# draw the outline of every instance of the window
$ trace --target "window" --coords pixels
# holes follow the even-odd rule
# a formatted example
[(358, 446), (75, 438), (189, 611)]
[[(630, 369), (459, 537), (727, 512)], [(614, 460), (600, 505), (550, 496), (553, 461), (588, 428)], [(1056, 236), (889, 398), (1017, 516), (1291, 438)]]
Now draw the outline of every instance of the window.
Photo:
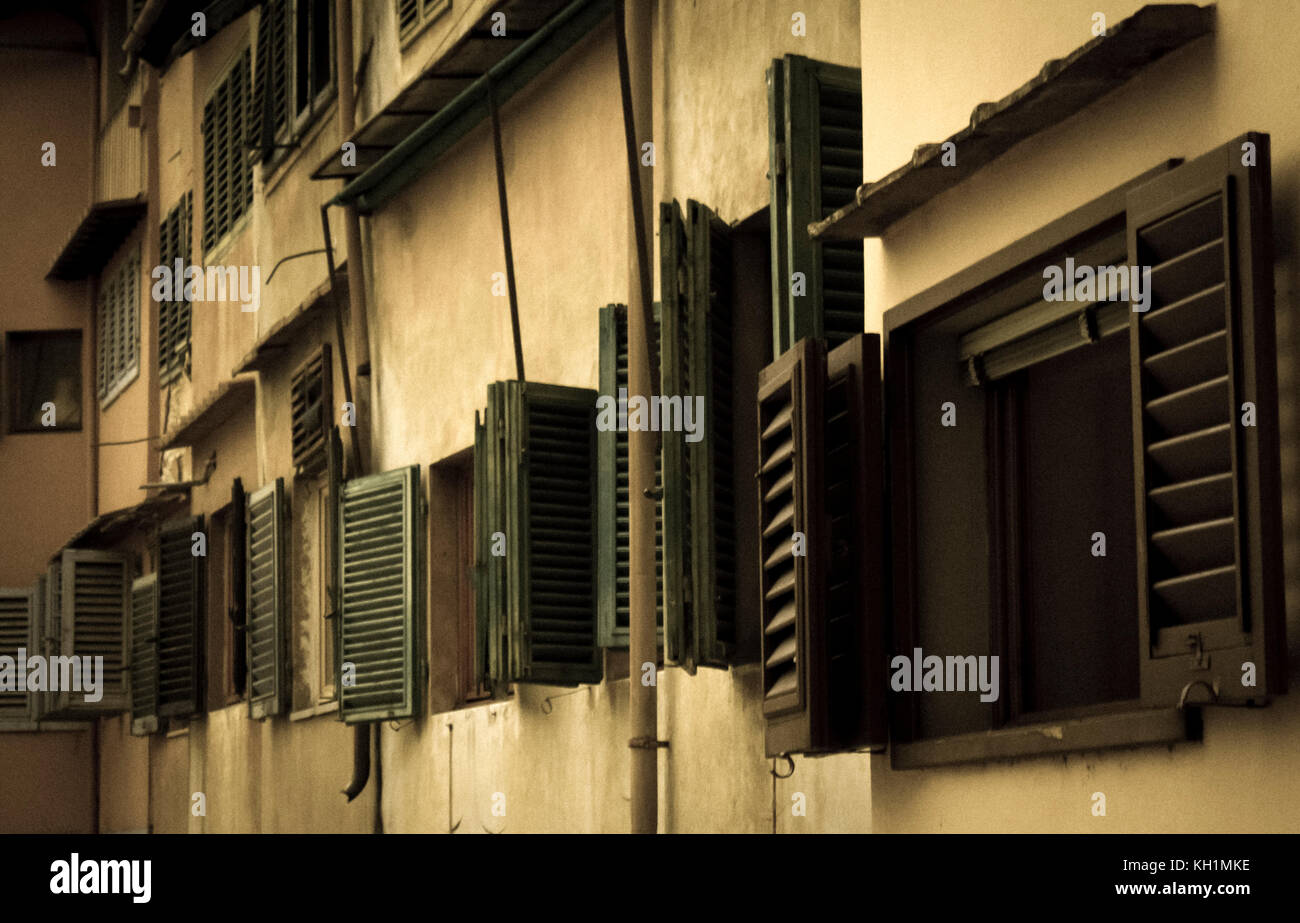
[(283, 478), (248, 496), (246, 510), (246, 627), (249, 705), (251, 718), (263, 718), (280, 713), (285, 707), (289, 692), (289, 621), (287, 573), (288, 514)]
[(858, 334), (829, 352), (821, 339), (803, 339), (760, 374), (758, 389), (758, 483), (761, 635), (766, 754), (883, 748), (888, 737), (884, 707), (884, 605), (879, 337)]
[(157, 550), (157, 625), (155, 655), (157, 675), (157, 717), (187, 718), (203, 710), (205, 685), (205, 556), (194, 554), (196, 534), (206, 535), (202, 515), (170, 521), (160, 529)]
[(244, 696), (246, 671), (245, 630), (245, 528), (246, 500), (240, 479), (236, 479), (232, 488), (232, 502), (210, 515), (208, 531), (206, 594), (207, 710), (215, 710), (237, 702)]
[(430, 467), (429, 494), (430, 622), (431, 692), (433, 712), (445, 711), (492, 696), (491, 689), (476, 676), (475, 661), (477, 624), (475, 605), (474, 560), (474, 476), (473, 449), (468, 449)]
[(40, 331), (36, 332), (10, 332), (7, 337), (9, 416), (9, 432), (77, 431), (82, 427), (82, 396), (81, 331)]
[(249, 97), (250, 91), (250, 53), (246, 48), (205, 103), (202, 126), (204, 153), (203, 173), (204, 185), (203, 247), (205, 252), (212, 250), (246, 212), (252, 203), (252, 170), (243, 147), (251, 117)]
[(116, 272), (102, 280), (99, 302), (98, 323), (98, 395), (102, 406), (107, 406), (135, 379), (139, 368), (139, 296), (138, 292), (139, 254), (138, 249), (120, 264)]
[(329, 344), (322, 344), (321, 349), (293, 374), (291, 382), (291, 442), (293, 463), (301, 476), (317, 475), (326, 467), (326, 454), (332, 415), (332, 377), (331, 350)]
[(830, 348), (865, 329), (863, 247), (856, 242), (821, 242), (810, 239), (807, 227), (854, 200), (862, 171), (861, 71), (793, 55), (774, 61), (767, 74), (769, 101), (769, 178), (771, 186), (772, 330), (773, 357), (779, 356), (803, 337), (823, 337)]
[(187, 192), (169, 213), (160, 228), (160, 264), (172, 274), (174, 300), (159, 303), (158, 369), (161, 383), (165, 384), (173, 380), (183, 372), (188, 372), (191, 337), (191, 303), (184, 295), (185, 270), (191, 263), (192, 219), (192, 193)]
[(347, 723), (414, 717), (420, 713), (426, 679), (423, 640), (424, 577), (422, 505), (418, 466), (345, 481), (339, 494), (339, 656), (341, 661), (340, 714)]
[[(601, 647), (628, 648), (630, 607), (630, 549), (628, 432), (615, 429), (604, 429), (597, 432), (598, 602), (599, 643)], [(608, 305), (599, 312), (599, 354), (600, 394), (617, 400), (621, 389), (628, 388), (627, 308), (623, 305)], [(656, 530), (657, 617), (662, 636), (663, 611), (663, 498), (657, 502)], [(662, 486), (662, 453), (656, 456), (656, 484)], [(652, 332), (651, 353), (658, 353), (658, 329)]]
[(601, 682), (603, 666), (596, 636), (596, 558), (594, 390), (506, 380), (489, 385), (486, 415), (476, 425), (474, 456), (475, 611), (477, 620), (476, 683), (504, 693), (509, 682), (535, 682), (565, 685)]
[(451, 7), (451, 0), (395, 0), (400, 42), (405, 47), (424, 27)]
[[(1257, 702), (1284, 690), (1276, 394), (1267, 135), (1250, 134), (1189, 164), (1156, 169), (887, 313), (893, 495), (892, 530), (896, 652), (1000, 657), (999, 697), (902, 695), (897, 698), (895, 765), (921, 765), (989, 754), (963, 744), (906, 745), (1071, 717), (1174, 708), (1182, 701)], [(1045, 299), (1048, 267), (1124, 268), (1103, 299)], [(1126, 717), (1122, 733), (1088, 740), (1092, 748), (1157, 738)], [(1027, 734), (1023, 746), (1001, 743), (998, 756), (1070, 747)], [(1257, 166), (1240, 164), (1245, 143), (1257, 150)]]
[(269, 160), (276, 150), (294, 146), (295, 136), (315, 114), (323, 110), (334, 87), (334, 32), (332, 0), (270, 0), (263, 9), (258, 28), (257, 65), (249, 143), (258, 150), (263, 161)]

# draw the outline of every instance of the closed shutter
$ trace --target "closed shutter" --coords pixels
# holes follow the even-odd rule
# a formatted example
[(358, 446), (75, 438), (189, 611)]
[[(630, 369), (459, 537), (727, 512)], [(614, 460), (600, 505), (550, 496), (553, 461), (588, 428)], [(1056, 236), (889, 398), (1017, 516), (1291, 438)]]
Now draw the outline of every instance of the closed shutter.
[[(184, 272), (190, 263), (190, 248), (192, 193), (187, 192), (163, 222), (160, 229), (160, 264), (173, 274), (173, 300), (159, 302), (158, 366), (160, 377), (164, 383), (173, 379), (184, 369), (190, 341), (191, 304), (184, 296), (185, 281)], [(181, 275), (175, 275), (177, 258), (181, 261)]]
[[(128, 639), (127, 620), (130, 586), (129, 565), (125, 555), (95, 550), (65, 549), (62, 555), (61, 582), (60, 656), (67, 657), (90, 658), (92, 667), (97, 658), (103, 657), (102, 698), (96, 703), (86, 702), (82, 691), (60, 688), (52, 706), (62, 714), (79, 715), (119, 712), (128, 707), (126, 665)], [(87, 687), (83, 679), (82, 690)]]
[(332, 418), (332, 380), (331, 349), (329, 344), (322, 344), (321, 349), (295, 372), (291, 381), (291, 442), (293, 463), (302, 475), (313, 476), (322, 470), (326, 463), (326, 446)]
[(113, 277), (102, 278), (98, 302), (96, 357), (97, 362), (96, 375), (98, 399), (102, 402), (107, 396), (111, 372), (111, 361), (113, 334), (116, 328), (114, 323), (115, 309), (115, 286)]
[(414, 466), (352, 480), (342, 484), (339, 517), (341, 634), (340, 655), (345, 680), (352, 671), (355, 682), (339, 684), (341, 716), (347, 723), (411, 717), (419, 713), (423, 683), (423, 648), (420, 640), (423, 606), (423, 528), (418, 466)]
[(277, 478), (275, 482), (251, 494), (247, 500), (245, 523), (246, 545), (246, 656), (250, 717), (262, 718), (278, 714), (283, 710), (289, 688), (288, 635), (289, 625), (287, 577), (285, 572), (287, 552), (286, 503), (283, 478)]
[[(630, 585), (629, 436), (625, 430), (597, 431), (597, 450), (598, 574), (599, 644), (603, 647), (626, 648), (629, 642)], [(628, 353), (627, 308), (623, 305), (608, 305), (599, 311), (599, 358), (600, 394), (618, 400), (620, 389), (628, 389)], [(656, 561), (657, 619), (662, 632), (663, 612), (663, 504), (661, 498), (656, 505)], [(656, 453), (656, 488), (662, 485), (662, 454)], [(649, 345), (652, 353), (658, 350), (658, 324)]]
[[(476, 576), (480, 587), (476, 595), (484, 604), (480, 634), (486, 634), (486, 678), (495, 686), (514, 681), (568, 685), (600, 682), (603, 666), (597, 641), (595, 472), (596, 454), (593, 420), (596, 394), (594, 390), (507, 380), (489, 385), (486, 423), (476, 437), (476, 481), (481, 471), (488, 483), (476, 516)], [(495, 532), (504, 533), (505, 556), (492, 555)]]
[[(57, 655), (61, 649), (62, 593), (62, 554), (48, 566), (43, 583), (44, 597), (41, 607), (41, 618), (37, 625), (38, 652), (47, 658)], [(39, 717), (54, 716), (56, 711), (55, 693), (46, 692), (35, 694), (34, 710)]]
[(276, 138), (279, 132), (287, 123), (287, 82), (288, 76), (286, 64), (287, 38), (286, 32), (287, 16), (287, 0), (269, 0), (262, 10), (258, 25), (255, 79), (250, 114), (247, 143), (256, 147), (256, 158), (265, 161), (272, 155)]
[(158, 687), (157, 652), (158, 617), (157, 574), (151, 574), (134, 580), (131, 591), (131, 617), (130, 702), (131, 734), (144, 735), (158, 730)]
[(420, 0), (395, 0), (397, 17), (399, 28), (399, 36), (404, 39), (413, 31), (420, 21)]
[[(1269, 136), (1253, 132), (1129, 192), (1127, 206), (1130, 263), (1150, 269), (1150, 310), (1130, 315), (1137, 506), (1141, 678), (1142, 698), (1152, 704), (1174, 705), (1185, 691), (1188, 701), (1258, 701), (1285, 690), (1286, 660), (1281, 551), (1279, 452), (1274, 322)], [(1254, 405), (1254, 426), (1242, 423), (1245, 403)], [(1251, 152), (1254, 165), (1242, 165)]]
[[(823, 473), (820, 421), (825, 373), (825, 349), (821, 340), (803, 339), (760, 373), (758, 387), (760, 572), (763, 679), (763, 713), (766, 720), (766, 749), (769, 756), (808, 748), (826, 714), (826, 687), (809, 673), (811, 652), (821, 648), (823, 627), (817, 615), (824, 603), (824, 555), (829, 531), (822, 511)], [(801, 538), (804, 554), (796, 554)]]
[(205, 252), (216, 245), (248, 208), (252, 197), (252, 171), (243, 147), (249, 121), (250, 99), (250, 53), (246, 49), (223, 81), (205, 103), (202, 127), (204, 150), (204, 214), (203, 245)]
[[(32, 588), (0, 588), (0, 655), (14, 658), (16, 664), (20, 648), (30, 653), (34, 648)], [(29, 727), (33, 719), (33, 707), (32, 698), (27, 691), (18, 691), (15, 674), (14, 689), (0, 689), (0, 727), (17, 728)]]
[(204, 598), (205, 557), (193, 554), (194, 534), (204, 532), (203, 516), (195, 516), (173, 521), (163, 526), (159, 535), (157, 664), (158, 712), (159, 717), (187, 717), (199, 711), (203, 700), (204, 676), (204, 637), (202, 615)]
[[(831, 347), (864, 329), (864, 275), (862, 246), (854, 242), (817, 242), (809, 237), (807, 227), (853, 200), (861, 181), (862, 147), (861, 71), (793, 55), (773, 61), (767, 75), (769, 99), (769, 176), (772, 197), (771, 236), (773, 300), (773, 347), (776, 357), (805, 336), (825, 337)], [(792, 292), (793, 274), (801, 272), (805, 286), (803, 295)]]
[[(736, 550), (733, 460), (732, 299), (730, 288), (731, 260), (729, 229), (705, 205), (689, 200), (685, 221), (676, 202), (661, 206), (662, 339), (660, 345), (664, 396), (680, 399), (683, 413), (690, 402), (693, 424), (704, 428), (698, 441), (687, 441), (683, 417), (681, 429), (662, 434), (664, 493), (665, 574), (667, 659), (693, 673), (699, 665), (725, 667), (736, 648)], [(703, 398), (704, 419), (695, 419), (695, 397)]]

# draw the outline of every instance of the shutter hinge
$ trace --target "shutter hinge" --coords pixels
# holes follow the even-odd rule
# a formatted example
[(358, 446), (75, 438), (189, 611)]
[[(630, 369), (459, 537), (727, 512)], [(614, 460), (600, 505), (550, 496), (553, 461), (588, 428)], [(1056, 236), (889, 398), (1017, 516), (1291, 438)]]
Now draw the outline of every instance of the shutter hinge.
[(778, 178), (784, 176), (787, 170), (786, 157), (786, 144), (782, 141), (777, 141), (774, 148), (776, 174)]
[(1206, 670), (1210, 669), (1211, 661), (1210, 655), (1204, 651), (1202, 635), (1197, 632), (1189, 634), (1188, 639), (1188, 646), (1191, 652), (1192, 662), (1192, 668), (1199, 670)]
[(660, 748), (669, 748), (669, 741), (663, 740), (658, 740), (653, 737), (637, 737), (629, 739), (628, 744), (629, 748), (646, 749), (654, 750)]

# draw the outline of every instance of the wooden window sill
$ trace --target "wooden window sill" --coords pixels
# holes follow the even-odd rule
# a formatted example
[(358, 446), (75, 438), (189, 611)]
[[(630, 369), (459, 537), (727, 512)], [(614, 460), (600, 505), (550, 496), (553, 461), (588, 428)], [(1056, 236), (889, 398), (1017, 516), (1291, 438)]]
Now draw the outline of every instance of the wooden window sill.
[(1199, 740), (1201, 735), (1201, 717), (1198, 709), (1161, 708), (1132, 710), (1114, 714), (1097, 715), (927, 740), (893, 744), (891, 748), (891, 768), (897, 770), (914, 769), (1149, 745), (1162, 745)]

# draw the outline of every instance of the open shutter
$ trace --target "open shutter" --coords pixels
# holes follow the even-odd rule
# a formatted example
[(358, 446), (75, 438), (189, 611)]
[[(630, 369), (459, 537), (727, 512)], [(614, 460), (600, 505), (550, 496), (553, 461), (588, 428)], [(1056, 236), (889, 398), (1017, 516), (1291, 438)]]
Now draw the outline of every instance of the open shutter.
[[(44, 595), (40, 603), (40, 617), (36, 625), (35, 651), (48, 658), (59, 654), (62, 640), (61, 626), (62, 614), (62, 554), (48, 565), (45, 577), (41, 582)], [(37, 718), (56, 717), (56, 694), (46, 691), (34, 694), (33, 710)]]
[(205, 557), (193, 554), (194, 533), (204, 533), (204, 521), (202, 515), (173, 521), (163, 525), (159, 537), (157, 664), (158, 676), (158, 716), (163, 717), (187, 717), (201, 710), (205, 677), (204, 636), (202, 615), (205, 596)]
[[(13, 658), (16, 666), (20, 649), (29, 652), (33, 651), (37, 637), (34, 627), (33, 613), (35, 608), (32, 587), (22, 588), (0, 588), (0, 655)], [(15, 683), (15, 689), (0, 689), (0, 728), (28, 728), (34, 719), (33, 706), (33, 696), (24, 690), (20, 691)]]
[[(597, 431), (598, 604), (599, 646), (625, 648), (629, 643), (630, 585), (629, 437), (620, 420), (620, 428)], [(600, 394), (618, 400), (628, 387), (628, 347), (627, 308), (623, 305), (609, 305), (599, 310), (599, 358)], [(663, 608), (663, 498), (657, 502), (656, 532), (657, 618), (662, 632)], [(662, 454), (656, 454), (656, 485), (662, 486)], [(657, 325), (650, 346), (652, 352), (658, 349)]]
[(158, 731), (158, 688), (157, 651), (158, 613), (157, 574), (151, 574), (134, 580), (131, 591), (131, 618), (130, 701), (131, 733), (138, 736)]
[(98, 702), (86, 702), (84, 674), (81, 690), (60, 689), (54, 699), (53, 708), (63, 715), (74, 716), (120, 712), (128, 707), (126, 665), (128, 636), (127, 619), (130, 603), (129, 565), (125, 554), (94, 550), (66, 549), (62, 553), (61, 588), (60, 654), (65, 657), (90, 658), (92, 666), (101, 656), (103, 667), (101, 697)]
[(242, 696), (245, 692), (248, 666), (246, 642), (247, 613), (246, 600), (248, 581), (246, 536), (247, 532), (247, 497), (240, 478), (236, 478), (232, 481), (229, 550), (230, 556), (229, 617), (232, 627), (232, 684), (237, 694)]
[(504, 461), (505, 509), (512, 528), (506, 530), (510, 663), (512, 677), (518, 681), (562, 684), (599, 683), (604, 671), (597, 640), (595, 585), (596, 550), (594, 390), (528, 382), (508, 381), (504, 383), (507, 428)]
[(842, 749), (863, 748), (882, 749), (887, 745), (888, 617), (884, 601), (885, 572), (882, 388), (879, 335), (857, 334), (829, 352), (826, 361), (827, 382), (823, 400), (823, 475), (825, 522), (829, 530), (825, 561), (826, 580), (823, 649), (817, 652), (817, 668), (826, 670), (829, 712), (825, 740), (812, 740), (813, 748)]
[(246, 533), (247, 662), (250, 717), (261, 718), (279, 714), (285, 706), (289, 688), (287, 559), (287, 520), (283, 478), (277, 478), (275, 482), (253, 493), (247, 498)]
[(685, 432), (666, 432), (663, 441), (681, 441), (686, 447), (692, 487), (690, 518), (695, 623), (683, 657), (689, 671), (696, 665), (725, 667), (736, 646), (736, 512), (733, 463), (733, 401), (731, 243), (729, 228), (707, 207), (693, 200), (688, 202), (690, 390), (664, 392), (671, 397), (681, 396), (684, 413), (697, 396), (703, 397), (704, 419), (692, 421), (704, 427), (701, 440), (687, 443)]
[[(773, 300), (773, 350), (777, 357), (803, 337), (825, 337), (831, 347), (864, 329), (864, 275), (862, 246), (854, 242), (821, 243), (808, 237), (808, 224), (829, 216), (835, 209), (852, 201), (861, 182), (862, 148), (861, 73), (856, 69), (791, 55), (773, 61), (767, 75), (769, 99), (769, 177), (772, 195), (771, 237)], [(803, 274), (804, 294), (798, 294), (792, 283), (795, 272)]]
[[(665, 631), (666, 659), (673, 663), (686, 663), (694, 631), (695, 613), (691, 543), (692, 473), (688, 460), (687, 445), (680, 434), (666, 433), (661, 439), (661, 463), (663, 484)], [(690, 355), (691, 341), (689, 268), (690, 255), (685, 223), (679, 204), (675, 201), (660, 204), (661, 310), (660, 366), (662, 394), (692, 395)]]
[(326, 343), (321, 345), (320, 350), (304, 363), (293, 375), (291, 382), (291, 442), (293, 463), (302, 475), (314, 476), (326, 466), (326, 444), (330, 432), (333, 402), (332, 383), (331, 346)]
[[(507, 380), (489, 385), (487, 413), (475, 436), (476, 595), (480, 673), (497, 689), (507, 682), (533, 682), (563, 685), (600, 682), (603, 666), (597, 641), (596, 551), (594, 390)], [(495, 553), (504, 541), (504, 556)]]
[(423, 606), (423, 529), (418, 465), (344, 482), (341, 489), (339, 518), (340, 552), (340, 655), (343, 676), (339, 686), (341, 717), (348, 723), (413, 717), (419, 713), (423, 687), (423, 647), (420, 640)]
[[(1286, 690), (1286, 654), (1282, 579), (1279, 456), (1268, 135), (1251, 133), (1129, 192), (1127, 206), (1130, 263), (1149, 268), (1150, 309), (1130, 315), (1137, 506), (1141, 681), (1143, 701), (1171, 706), (1186, 692), (1188, 701), (1259, 701)], [(1255, 425), (1243, 425), (1246, 403), (1253, 405)]]
[(766, 752), (770, 755), (806, 750), (823, 735), (828, 691), (823, 676), (813, 670), (812, 652), (822, 650), (824, 626), (817, 616), (822, 610), (828, 530), (822, 508), (824, 494), (821, 426), (825, 363), (824, 345), (817, 339), (803, 339), (760, 373), (758, 389), (760, 570), (763, 679), (763, 713), (766, 720)]

